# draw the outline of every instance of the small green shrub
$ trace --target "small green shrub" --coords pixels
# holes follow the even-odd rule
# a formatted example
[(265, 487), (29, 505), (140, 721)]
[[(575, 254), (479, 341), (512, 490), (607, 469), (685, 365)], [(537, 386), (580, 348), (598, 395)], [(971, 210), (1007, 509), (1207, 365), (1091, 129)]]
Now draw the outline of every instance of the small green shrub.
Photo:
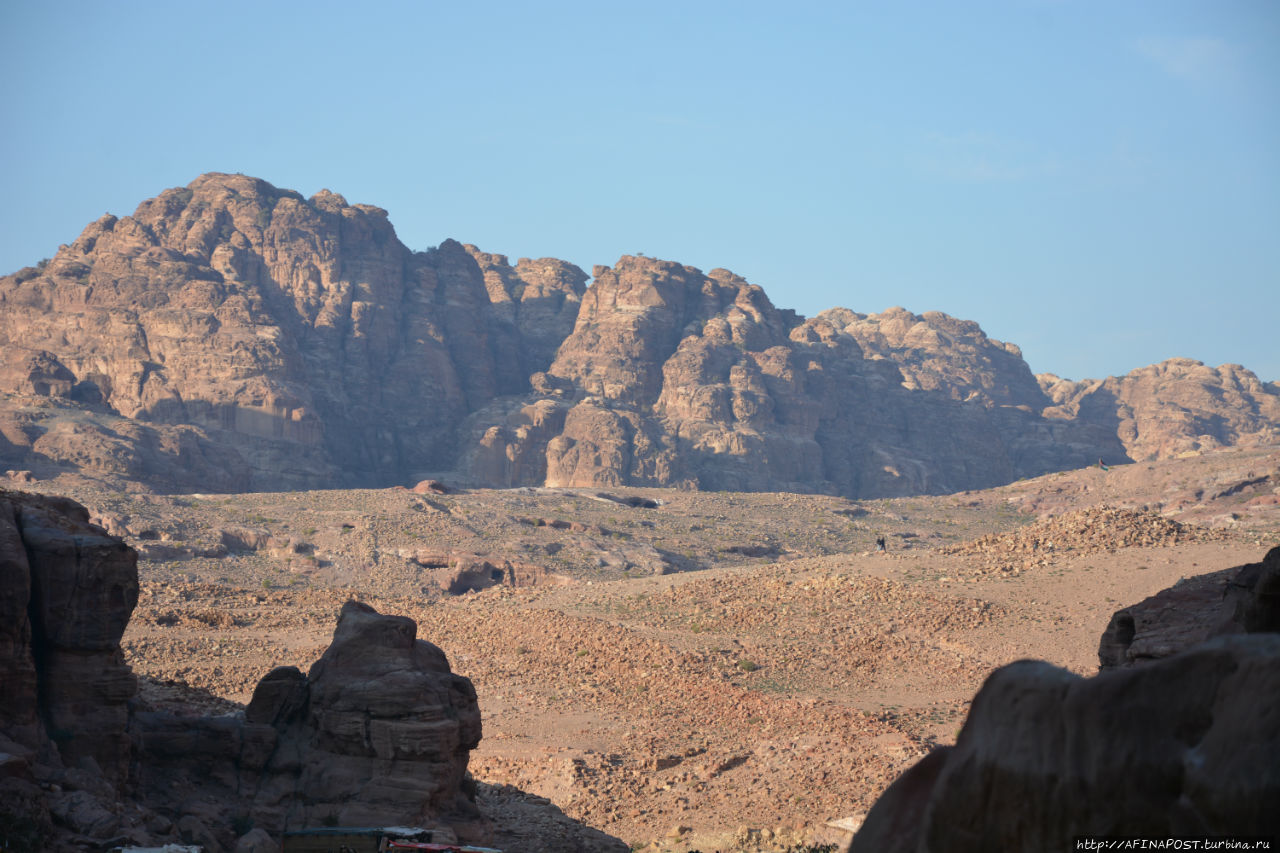
[(743, 659), (744, 660), (739, 660), (737, 664), (738, 668), (745, 672), (753, 672), (759, 669), (761, 667), (754, 662), (749, 660)]

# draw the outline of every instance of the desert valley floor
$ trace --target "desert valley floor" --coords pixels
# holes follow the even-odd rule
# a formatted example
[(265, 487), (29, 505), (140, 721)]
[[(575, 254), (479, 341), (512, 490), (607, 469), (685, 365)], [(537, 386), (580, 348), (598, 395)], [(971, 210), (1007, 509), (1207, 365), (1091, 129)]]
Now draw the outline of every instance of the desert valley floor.
[[(838, 837), (827, 822), (860, 815), (895, 776), (935, 744), (953, 741), (975, 691), (995, 666), (1036, 657), (1084, 675), (1096, 672), (1098, 641), (1113, 612), (1191, 576), (1259, 560), (1280, 538), (1280, 450), (1263, 448), (1055, 474), (981, 493), (857, 502), (827, 496), (626, 489), (525, 489), (417, 494), (405, 489), (264, 494), (168, 496), (110, 491), (78, 478), (13, 485), (17, 488), (70, 495), (141, 552), (142, 596), (122, 645), (151, 702), (175, 709), (234, 711), (274, 665), (310, 666), (330, 642), (338, 608), (350, 597), (418, 621), (420, 637), (443, 647), (455, 672), (473, 679), (483, 714), (484, 738), (470, 760), (484, 809), (515, 828), (504, 839), (514, 849), (537, 849), (527, 835), (551, 836), (545, 803), (640, 850), (779, 849), (796, 841)], [(441, 591), (442, 581), (487, 575), (516, 581), (451, 596)], [(887, 538), (887, 554), (873, 550), (878, 535)]]

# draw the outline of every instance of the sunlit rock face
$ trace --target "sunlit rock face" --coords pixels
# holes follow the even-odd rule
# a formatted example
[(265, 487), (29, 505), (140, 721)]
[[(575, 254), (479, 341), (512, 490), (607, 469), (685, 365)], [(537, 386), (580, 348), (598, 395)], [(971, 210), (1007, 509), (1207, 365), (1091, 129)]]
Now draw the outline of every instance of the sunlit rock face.
[(955, 492), (1094, 463), (1165, 457), (1236, 445), (1280, 442), (1280, 391), (1237, 366), (1213, 368), (1177, 358), (1118, 378), (1078, 382), (1031, 374), (1017, 346), (989, 338), (975, 322), (895, 308), (873, 315), (836, 307), (807, 320), (773, 305), (763, 290), (732, 273), (637, 256), (586, 272), (554, 257), (516, 261), (450, 240), (423, 253), (408, 250), (383, 211), (324, 190), (309, 198), (244, 175), (208, 174), (141, 204), (131, 217), (103, 216), (47, 262), (0, 279), (0, 466), (41, 478), (69, 471), (173, 492), (405, 485), (433, 475), (472, 485), (639, 485), (822, 492), (858, 497)]

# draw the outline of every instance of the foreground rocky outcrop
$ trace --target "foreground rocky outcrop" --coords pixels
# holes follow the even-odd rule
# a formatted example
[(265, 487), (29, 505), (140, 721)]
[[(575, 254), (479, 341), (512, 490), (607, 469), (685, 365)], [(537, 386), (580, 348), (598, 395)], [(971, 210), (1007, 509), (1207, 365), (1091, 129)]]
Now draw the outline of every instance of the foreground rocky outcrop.
[(421, 253), (401, 244), (384, 211), (324, 190), (309, 198), (244, 175), (209, 174), (142, 203), (131, 217), (103, 216), (47, 262), (0, 279), (0, 467), (43, 478), (73, 472), (170, 491), (232, 491), (407, 484), (437, 472), (476, 486), (659, 486), (819, 492), (872, 497), (978, 489), (1094, 462), (1154, 458), (1241, 444), (1280, 443), (1280, 390), (1238, 366), (1209, 367), (1178, 358), (1119, 378), (1076, 382), (1032, 374), (1015, 345), (991, 339), (972, 321), (896, 308), (870, 316), (839, 307), (807, 319), (773, 305), (762, 289), (729, 272), (628, 255), (591, 273), (552, 258), (510, 260), (452, 240)]
[(0, 808), (11, 821), (25, 822), (37, 838), (58, 829), (60, 839), (83, 837), (104, 840), (133, 833), (146, 838), (146, 814), (123, 808), (119, 794), (127, 788), (133, 758), (129, 703), (137, 691), (137, 680), (122, 658), (119, 642), (138, 599), (137, 555), (121, 541), (88, 523), (88, 511), (71, 500), (0, 491), (0, 697)]
[(68, 767), (80, 766), (116, 784), (125, 780), (129, 769), (128, 702), (136, 691), (136, 680), (120, 653), (119, 643), (139, 595), (135, 553), (120, 540), (89, 524), (87, 510), (69, 499), (32, 496), (0, 491), (0, 696), (0, 729), (12, 744), (3, 750), (16, 762), (40, 761), (55, 756)]
[[(979, 691), (955, 745), (936, 750), (907, 771), (882, 794), (853, 841), (852, 851), (1035, 851), (1058, 849), (1078, 836), (1194, 836), (1252, 835), (1276, 837), (1280, 830), (1280, 720), (1274, 713), (1274, 699), (1280, 695), (1280, 636), (1276, 631), (1276, 579), (1280, 574), (1279, 547), (1261, 563), (1231, 571), (1249, 585), (1233, 592), (1229, 606), (1206, 598), (1195, 604), (1182, 597), (1163, 599), (1177, 622), (1176, 605), (1209, 605), (1199, 627), (1210, 624), (1230, 634), (1193, 645), (1167, 648), (1167, 656), (1150, 656), (1143, 666), (1106, 670), (1088, 680), (1040, 661), (1021, 661), (995, 671)], [(1117, 656), (1114, 621), (1101, 647), (1104, 666)]]
[(238, 821), (277, 834), (287, 829), (329, 825), (408, 825), (436, 829), (440, 838), (488, 839), (491, 829), (482, 819), (465, 776), (469, 751), (481, 740), (480, 711), (470, 681), (451, 672), (441, 649), (416, 637), (416, 625), (408, 618), (383, 615), (360, 603), (350, 601), (342, 608), (332, 645), (306, 676), (294, 667), (277, 668), (263, 678), (243, 716), (191, 717), (164, 711), (138, 712), (132, 722), (139, 739), (136, 793), (145, 802), (162, 813), (183, 815), (187, 835), (228, 846), (230, 829)]
[[(88, 522), (88, 512), (73, 501), (0, 491), (0, 746), (0, 815), (7, 832), (17, 827), (35, 850), (105, 849), (113, 844), (179, 841), (203, 845), (208, 853), (232, 850), (247, 834), (265, 844), (285, 830), (327, 825), (408, 825), (434, 829), (436, 840), (489, 841), (496, 829), (476, 803), (476, 785), (466, 773), (469, 755), (481, 739), (481, 716), (470, 680), (453, 673), (441, 649), (416, 637), (417, 625), (406, 617), (383, 615), (356, 601), (343, 605), (331, 646), (306, 674), (293, 667), (277, 668), (262, 678), (245, 712), (208, 716), (193, 708), (153, 707), (139, 693), (136, 678), (121, 657), (119, 642), (138, 597), (137, 557), (131, 549)], [(591, 849), (610, 849), (611, 838), (586, 830), (558, 813), (543, 816), (566, 838), (578, 832)]]
[(1114, 614), (1100, 641), (1099, 658), (1101, 669), (1120, 669), (1169, 657), (1217, 636), (1241, 633), (1280, 633), (1280, 546), (1270, 550), (1261, 562), (1184, 579), (1174, 586)]

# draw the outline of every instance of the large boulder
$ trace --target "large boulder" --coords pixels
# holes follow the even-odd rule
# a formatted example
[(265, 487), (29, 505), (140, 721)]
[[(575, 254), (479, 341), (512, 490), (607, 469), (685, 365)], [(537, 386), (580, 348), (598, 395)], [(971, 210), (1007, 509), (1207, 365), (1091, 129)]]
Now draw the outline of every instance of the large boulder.
[(1076, 836), (1280, 835), (1280, 718), (1273, 710), (1280, 693), (1280, 547), (1260, 562), (1190, 580), (1116, 614), (1101, 643), (1102, 672), (1087, 679), (1039, 661), (1021, 661), (994, 671), (977, 695), (955, 745), (934, 751), (902, 775), (880, 796), (853, 842), (852, 851), (1036, 851), (1057, 849)]
[(309, 672), (310, 702), (299, 797), (302, 813), (313, 821), (332, 813), (343, 823), (420, 823), (425, 820), (474, 820), (479, 813), (463, 788), (469, 753), (481, 740), (481, 718), (475, 691), (469, 679), (452, 673), (441, 648), (416, 638), (417, 624), (405, 617), (380, 615), (369, 606), (350, 601), (343, 607), (331, 646)]
[(332, 644), (306, 675), (294, 667), (279, 667), (263, 677), (242, 717), (181, 717), (158, 711), (137, 713), (134, 725), (140, 739), (139, 795), (172, 819), (197, 818), (228, 848), (235, 842), (227, 832), (239, 819), (276, 835), (284, 830), (327, 825), (404, 825), (436, 828), (440, 836), (484, 841), (492, 831), (475, 804), (474, 787), (466, 775), (469, 753), (481, 739), (481, 718), (472, 682), (452, 672), (442, 650), (416, 637), (417, 625), (406, 617), (384, 615), (363, 604), (349, 601), (341, 610)]
[(1100, 669), (1127, 667), (1168, 657), (1215, 636), (1236, 633), (1280, 632), (1280, 546), (1271, 549), (1260, 562), (1185, 579), (1136, 604), (1118, 610), (1112, 617), (1100, 641), (1099, 653)]
[(854, 840), (852, 851), (1040, 851), (1057, 849), (1076, 836), (1278, 835), (1280, 826), (1280, 719), (1274, 712), (1274, 698), (1280, 695), (1280, 634), (1224, 637), (1140, 668), (1108, 672), (1086, 679), (1039, 661), (1023, 661), (998, 669), (979, 691), (955, 746), (927, 757), (905, 773), (879, 798)]

